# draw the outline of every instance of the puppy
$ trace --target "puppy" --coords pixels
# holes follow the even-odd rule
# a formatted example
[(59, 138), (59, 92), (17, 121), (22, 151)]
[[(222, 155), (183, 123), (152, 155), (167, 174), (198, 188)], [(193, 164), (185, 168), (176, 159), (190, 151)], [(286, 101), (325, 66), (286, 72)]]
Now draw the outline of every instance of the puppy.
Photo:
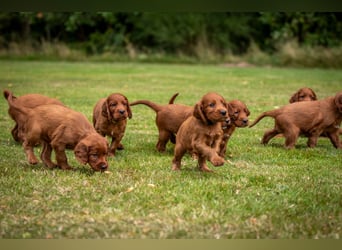
[(193, 107), (188, 106), (180, 104), (173, 104), (174, 99), (177, 97), (178, 93), (174, 94), (171, 98), (168, 105), (160, 105), (155, 103), (148, 100), (138, 100), (129, 104), (132, 106), (142, 104), (146, 105), (152, 109), (156, 112), (156, 123), (159, 133), (158, 141), (156, 147), (159, 152), (165, 152), (167, 144), (169, 140), (173, 143), (175, 143), (175, 135), (181, 125), (186, 119), (192, 115), (193, 111)]
[[(289, 103), (304, 101), (312, 101), (317, 100), (317, 96), (315, 92), (310, 88), (305, 87), (300, 89), (297, 92), (292, 95), (289, 101)], [(339, 135), (342, 135), (342, 130), (340, 127), (339, 131)], [(324, 132), (321, 136), (326, 137), (327, 137)]]
[(291, 103), (303, 101), (312, 101), (317, 100), (317, 98), (316, 94), (312, 89), (307, 87), (302, 87), (304, 88), (301, 88), (296, 92), (293, 94), (289, 100), (289, 103)]
[(172, 161), (172, 170), (180, 170), (181, 164), (181, 160), (185, 153), (187, 152), (196, 154), (198, 158), (198, 163), (200, 170), (207, 172), (211, 172), (206, 163), (207, 159), (215, 166), (220, 166), (224, 164), (225, 160), (221, 157), (218, 154), (220, 144), (223, 134), (221, 122), (225, 121), (228, 117), (227, 105), (225, 99), (217, 93), (207, 93), (194, 107), (193, 114), (184, 121), (177, 132), (176, 139), (176, 143), (174, 151), (174, 157)]
[(114, 157), (116, 150), (125, 149), (121, 143), (123, 137), (126, 129), (127, 122), (127, 118), (132, 119), (132, 114), (128, 100), (124, 95), (118, 93), (114, 93), (105, 98), (100, 99), (96, 104), (93, 110), (93, 124), (96, 131), (103, 136), (108, 136), (112, 138), (109, 150), (109, 155)]
[[(60, 105), (51, 104), (38, 106), (32, 109), (17, 104), (10, 92), (7, 99), (10, 106), (14, 111), (22, 117), (19, 118), (25, 120), (21, 131), (19, 129), (19, 135), (23, 140), (23, 146), (28, 160), (30, 164), (35, 164), (38, 162), (33, 152), (33, 146), (40, 142), (42, 146), (41, 158), (44, 164), (49, 168), (59, 167), (65, 170), (72, 169), (68, 164), (65, 149), (73, 149), (77, 160), (84, 164), (88, 164), (96, 171), (102, 171), (108, 168), (107, 158), (108, 148), (108, 144), (105, 138), (98, 134), (84, 115), (80, 113)], [(53, 149), (56, 157), (57, 165), (51, 161), (51, 155)]]
[(246, 104), (239, 100), (233, 100), (229, 102), (227, 102), (227, 108), (229, 115), (230, 119), (225, 120), (227, 121), (222, 122), (223, 136), (220, 146), (220, 150), (219, 155), (224, 158), (226, 153), (227, 144), (232, 135), (237, 127), (247, 127), (249, 122), (248, 117), (250, 114), (250, 112), (246, 105)]
[[(12, 95), (13, 101), (19, 106), (23, 106), (29, 108), (34, 108), (40, 105), (49, 104), (54, 104), (64, 106), (64, 104), (60, 101), (56, 99), (50, 98), (46, 96), (38, 94), (29, 94), (23, 95), (19, 97), (15, 97), (12, 92), (8, 90), (4, 90), (3, 93), (6, 100), (8, 99), (9, 95)], [(20, 120), (21, 116), (17, 114), (16, 110), (10, 107), (9, 106), (8, 112), (9, 116), (15, 121), (15, 125), (11, 131), (12, 136), (15, 141), (22, 143), (24, 141), (18, 135), (18, 130), (21, 129), (23, 123), (25, 123), (25, 120)]]
[(339, 138), (339, 129), (342, 119), (342, 91), (334, 96), (321, 100), (306, 102), (297, 102), (283, 106), (281, 108), (265, 112), (258, 116), (254, 122), (249, 126), (252, 127), (262, 119), (267, 116), (273, 117), (275, 120), (275, 128), (264, 133), (262, 141), (263, 144), (267, 144), (273, 137), (281, 133), (285, 136), (285, 147), (289, 149), (294, 148), (299, 135), (303, 135), (309, 138), (307, 144), (310, 147), (316, 147), (318, 137), (323, 133), (330, 139), (335, 148), (342, 148)]

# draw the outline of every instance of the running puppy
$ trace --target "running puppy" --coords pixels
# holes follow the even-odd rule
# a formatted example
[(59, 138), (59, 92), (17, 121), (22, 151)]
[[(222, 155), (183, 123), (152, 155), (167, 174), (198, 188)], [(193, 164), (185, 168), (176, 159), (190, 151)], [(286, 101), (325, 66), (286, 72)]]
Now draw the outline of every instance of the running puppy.
[(275, 136), (282, 133), (285, 138), (285, 147), (289, 149), (294, 148), (295, 145), (298, 138), (301, 134), (309, 138), (307, 144), (310, 147), (316, 147), (318, 137), (323, 133), (328, 137), (335, 148), (342, 148), (339, 137), (339, 129), (342, 119), (342, 90), (333, 97), (329, 97), (325, 99), (314, 101), (295, 102), (284, 106), (280, 108), (262, 113), (249, 127), (252, 127), (262, 119), (267, 116), (273, 117), (275, 120), (275, 127), (264, 134), (262, 141), (263, 144), (266, 144)]
[(250, 114), (250, 112), (246, 105), (246, 104), (239, 100), (234, 100), (227, 102), (227, 107), (229, 114), (230, 119), (227, 119), (227, 121), (222, 122), (223, 138), (221, 142), (219, 155), (222, 157), (225, 157), (226, 150), (228, 142), (237, 127), (241, 128), (243, 127), (247, 127), (249, 121), (248, 117)]
[(206, 163), (207, 159), (215, 166), (219, 166), (223, 165), (225, 161), (222, 157), (218, 155), (220, 144), (223, 134), (221, 122), (225, 121), (228, 117), (227, 105), (225, 99), (216, 93), (207, 93), (194, 107), (193, 114), (184, 121), (180, 127), (176, 136), (176, 143), (174, 151), (174, 157), (172, 161), (172, 170), (180, 170), (181, 164), (181, 160), (185, 153), (188, 152), (194, 154), (198, 157), (198, 163), (200, 170), (207, 172), (211, 172)]

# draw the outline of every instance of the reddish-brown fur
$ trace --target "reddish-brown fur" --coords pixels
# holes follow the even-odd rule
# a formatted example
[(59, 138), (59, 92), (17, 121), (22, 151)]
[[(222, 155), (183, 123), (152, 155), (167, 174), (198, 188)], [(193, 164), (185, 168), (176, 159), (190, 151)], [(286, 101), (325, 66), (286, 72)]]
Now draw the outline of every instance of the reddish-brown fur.
[(132, 118), (132, 114), (128, 100), (124, 95), (118, 93), (114, 93), (105, 98), (103, 98), (98, 101), (93, 110), (93, 124), (97, 132), (103, 136), (107, 136), (111, 137), (111, 144), (109, 150), (109, 155), (115, 156), (116, 150), (120, 150), (125, 149), (121, 143), (123, 137), (126, 129), (127, 122), (127, 118)]
[(286, 105), (281, 108), (265, 112), (260, 115), (256, 119), (250, 126), (251, 127), (258, 123), (262, 119), (267, 116), (273, 117), (275, 120), (275, 128), (264, 133), (262, 141), (263, 144), (267, 144), (273, 137), (281, 133), (285, 136), (285, 148), (293, 148), (295, 145), (299, 135), (303, 135), (309, 138), (307, 145), (310, 147), (316, 147), (318, 137), (323, 133), (327, 136), (336, 148), (342, 148), (339, 138), (339, 129), (342, 119), (342, 92), (338, 92), (334, 97), (329, 97), (323, 100), (298, 102)]
[(172, 161), (172, 170), (180, 170), (181, 164), (181, 160), (185, 153), (188, 152), (194, 154), (198, 157), (198, 164), (201, 171), (211, 172), (206, 163), (207, 159), (215, 166), (219, 166), (223, 165), (225, 161), (218, 153), (223, 133), (221, 122), (226, 120), (228, 116), (227, 104), (223, 97), (215, 93), (208, 93), (202, 97), (202, 98), (194, 107), (193, 114), (184, 121), (177, 132), (176, 139), (176, 143), (174, 151), (174, 157)]
[(153, 109), (156, 113), (156, 123), (159, 133), (158, 143), (157, 141), (156, 147), (159, 152), (164, 152), (166, 149), (166, 145), (169, 140), (173, 143), (175, 143), (175, 135), (181, 125), (186, 119), (192, 115), (193, 111), (193, 107), (188, 106), (180, 104), (173, 104), (174, 99), (177, 97), (178, 93), (174, 94), (171, 98), (168, 105), (160, 105), (155, 103), (148, 100), (138, 100), (129, 104), (132, 106), (139, 104), (143, 104)]
[(244, 127), (248, 126), (248, 121), (249, 123), (248, 117), (250, 114), (250, 112), (246, 105), (246, 104), (239, 100), (233, 100), (228, 102), (227, 103), (227, 108), (229, 112), (229, 118), (230, 116), (229, 123), (225, 122), (227, 121), (222, 122), (223, 136), (222, 143), (221, 141), (219, 156), (224, 157), (226, 152), (227, 144), (232, 135), (237, 127)]
[[(291, 103), (303, 101), (312, 101), (317, 100), (317, 96), (313, 89), (305, 87), (302, 88), (297, 91), (297, 92), (292, 95), (289, 101)], [(339, 131), (339, 134), (342, 135), (342, 129), (340, 127)], [(326, 137), (326, 135), (324, 133), (320, 136)]]
[[(4, 90), (3, 93), (6, 100), (7, 100), (9, 95), (11, 94), (14, 102), (19, 106), (21, 106), (29, 108), (34, 108), (40, 105), (49, 104), (53, 104), (60, 105), (64, 106), (64, 104), (60, 101), (56, 99), (48, 97), (43, 95), (37, 94), (28, 94), (17, 97), (13, 96), (13, 93), (7, 90)], [(8, 112), (9, 116), (15, 121), (15, 125), (11, 132), (13, 139), (18, 142), (23, 142), (22, 137), (21, 139), (18, 135), (18, 130), (21, 129), (22, 125), (25, 121), (26, 120), (21, 120), (21, 117), (16, 110), (11, 107), (9, 107)]]
[[(66, 149), (73, 149), (77, 160), (84, 164), (89, 164), (95, 171), (106, 170), (108, 167), (107, 159), (108, 143), (102, 136), (97, 133), (91, 124), (84, 115), (80, 113), (60, 105), (51, 104), (38, 106), (32, 109), (18, 105), (14, 100), (10, 93), (7, 99), (9, 104), (25, 122), (21, 130), (19, 130), (19, 135), (23, 140), (23, 146), (28, 160), (30, 164), (35, 164), (38, 162), (33, 152), (33, 147), (38, 143), (42, 143), (42, 149), (41, 158), (44, 164), (49, 168), (53, 168), (58, 166), (63, 169), (70, 169), (65, 152)], [(56, 156), (57, 165), (51, 161), (51, 155), (53, 149)]]
[(312, 89), (307, 87), (302, 87), (304, 88), (301, 88), (293, 94), (289, 100), (289, 103), (291, 103), (303, 101), (312, 101), (317, 100), (317, 98), (316, 94)]

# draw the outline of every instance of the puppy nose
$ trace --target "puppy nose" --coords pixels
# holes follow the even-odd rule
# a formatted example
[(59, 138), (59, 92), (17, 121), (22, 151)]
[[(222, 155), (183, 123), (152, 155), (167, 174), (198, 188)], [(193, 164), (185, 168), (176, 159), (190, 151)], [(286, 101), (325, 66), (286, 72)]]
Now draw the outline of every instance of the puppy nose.
[(221, 110), (220, 112), (222, 116), (225, 116), (227, 113), (227, 111), (225, 110)]
[(106, 170), (108, 166), (106, 164), (102, 164), (100, 167), (101, 170)]
[(248, 119), (243, 119), (243, 123), (247, 124), (248, 123)]
[(119, 110), (120, 115), (121, 114), (124, 114), (125, 112), (125, 110)]

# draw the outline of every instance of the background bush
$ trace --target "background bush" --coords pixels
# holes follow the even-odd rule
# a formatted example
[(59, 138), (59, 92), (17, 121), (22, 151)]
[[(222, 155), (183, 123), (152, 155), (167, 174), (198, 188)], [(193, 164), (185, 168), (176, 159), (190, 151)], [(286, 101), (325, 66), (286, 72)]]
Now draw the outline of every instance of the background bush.
[[(83, 12), (17, 12), (15, 13), (0, 13), (0, 47), (1, 55), (13, 55), (13, 47), (26, 47), (24, 55), (35, 54), (42, 51), (42, 45), (50, 44), (69, 48), (80, 52), (87, 56), (120, 55), (135, 59), (160, 55), (164, 57), (171, 55), (178, 58), (186, 57), (205, 62), (212, 61), (230, 61), (235, 57), (250, 55), (245, 60), (257, 63), (256, 57), (251, 51), (266, 54), (268, 59), (260, 63), (288, 65), (289, 60), (282, 59), (284, 48), (292, 44), (296, 53), (305, 55), (309, 47), (321, 61), (317, 66), (322, 67), (341, 67), (340, 62), (329, 62), (336, 59), (336, 50), (341, 48), (342, 28), (342, 13), (306, 12), (284, 12), (214, 13), (181, 13), (139, 12), (97, 12), (93, 13)], [(302, 64), (305, 60), (301, 58), (292, 65), (312, 66), (312, 64)], [(335, 56), (326, 58), (327, 53)]]

